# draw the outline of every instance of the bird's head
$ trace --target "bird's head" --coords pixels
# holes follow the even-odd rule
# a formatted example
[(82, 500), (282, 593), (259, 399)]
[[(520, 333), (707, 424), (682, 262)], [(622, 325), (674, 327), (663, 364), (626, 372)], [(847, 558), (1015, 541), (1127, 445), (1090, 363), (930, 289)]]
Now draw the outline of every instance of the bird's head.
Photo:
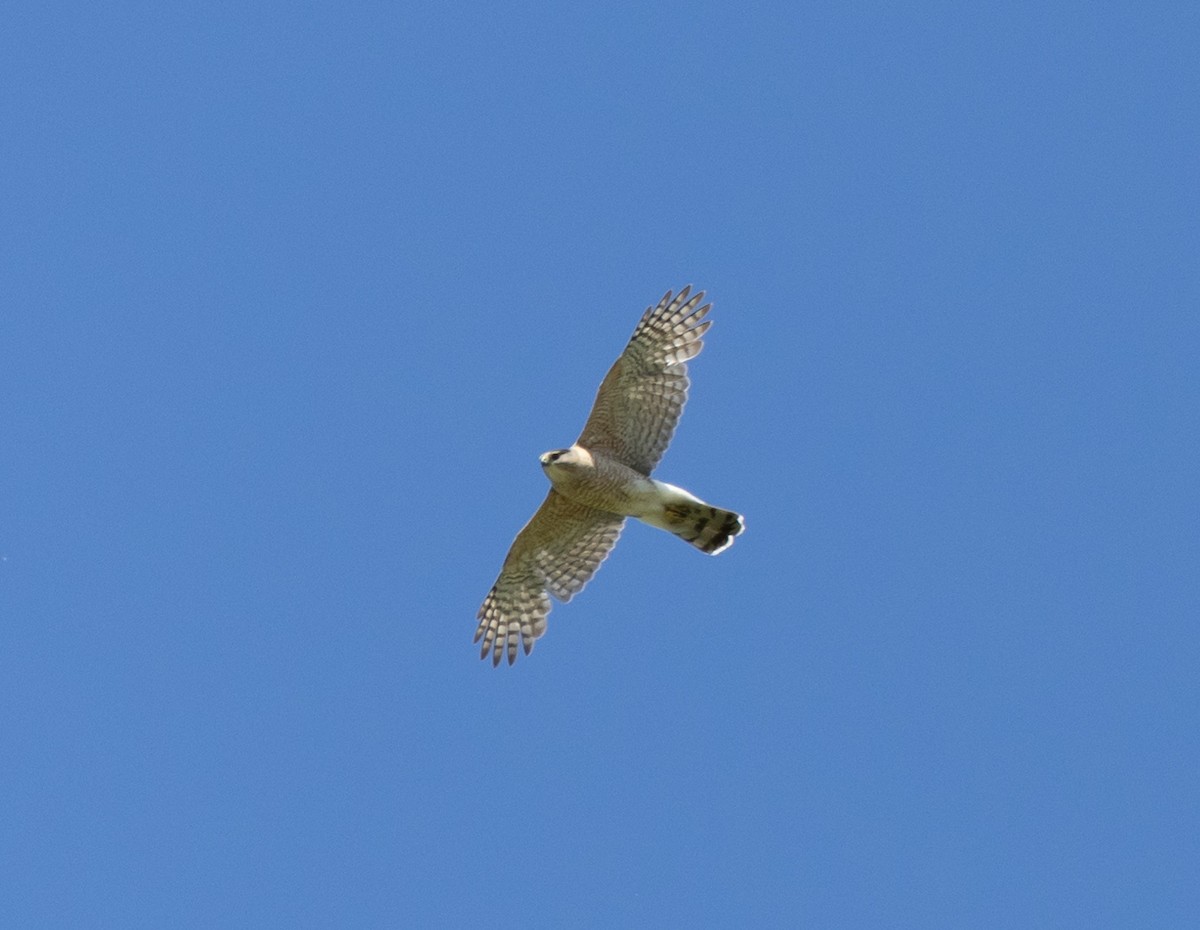
[(545, 452), (540, 455), (539, 460), (543, 468), (547, 467), (558, 461), (562, 457), (567, 454), (570, 450), (559, 449)]
[(592, 465), (591, 455), (584, 449), (576, 445), (566, 449), (560, 449), (548, 451), (542, 454), (539, 459), (543, 469), (548, 471), (555, 470), (564, 471)]

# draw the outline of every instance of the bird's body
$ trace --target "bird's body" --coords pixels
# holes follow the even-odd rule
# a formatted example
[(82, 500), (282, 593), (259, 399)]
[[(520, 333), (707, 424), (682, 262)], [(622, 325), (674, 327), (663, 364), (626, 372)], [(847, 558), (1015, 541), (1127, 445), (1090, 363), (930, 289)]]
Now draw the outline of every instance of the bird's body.
[[(572, 500), (600, 511), (639, 519), (648, 524), (672, 532), (706, 552), (715, 554), (728, 546), (741, 527), (741, 518), (735, 513), (712, 507), (682, 488), (645, 476), (603, 453), (592, 453), (577, 444), (568, 449), (545, 453), (541, 458), (543, 468), (555, 489)], [(710, 525), (715, 526), (711, 533), (701, 532)]]
[(541, 457), (543, 469), (554, 488), (568, 498), (597, 509), (626, 516), (641, 517), (650, 511), (658, 495), (654, 480), (601, 452), (593, 453), (577, 444), (567, 449), (548, 452)]
[(583, 433), (573, 446), (544, 453), (539, 459), (552, 487), (544, 503), (514, 541), (499, 576), (479, 612), (475, 641), (483, 640), (482, 655), (491, 654), (495, 665), (506, 652), (509, 664), (515, 661), (519, 641), (528, 655), (535, 639), (544, 633), (551, 594), (564, 602), (584, 587), (614, 545), (628, 516), (673, 533), (706, 553), (718, 554), (745, 528), (741, 515), (709, 505), (682, 489), (649, 477), (671, 438), (687, 395), (686, 361), (698, 354), (710, 322), (704, 319), (712, 305), (699, 306), (703, 292), (688, 298), (690, 288), (684, 288), (673, 301), (669, 291), (656, 308), (648, 308), (629, 343), (602, 383)]

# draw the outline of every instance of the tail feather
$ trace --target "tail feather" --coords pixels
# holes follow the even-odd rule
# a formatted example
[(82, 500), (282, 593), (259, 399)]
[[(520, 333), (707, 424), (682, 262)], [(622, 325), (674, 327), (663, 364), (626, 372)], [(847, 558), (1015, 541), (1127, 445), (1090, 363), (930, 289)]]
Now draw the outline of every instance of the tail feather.
[(745, 524), (742, 516), (734, 512), (717, 508), (701, 502), (677, 501), (665, 505), (663, 527), (702, 551), (715, 555), (731, 545), (735, 537), (743, 532)]

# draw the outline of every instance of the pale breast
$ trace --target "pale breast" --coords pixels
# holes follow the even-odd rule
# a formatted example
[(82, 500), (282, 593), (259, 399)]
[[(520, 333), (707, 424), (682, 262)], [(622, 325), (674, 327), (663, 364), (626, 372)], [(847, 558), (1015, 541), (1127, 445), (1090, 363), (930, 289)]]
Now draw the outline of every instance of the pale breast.
[(623, 464), (598, 453), (592, 453), (594, 467), (574, 469), (568, 472), (552, 474), (552, 481), (557, 490), (576, 501), (607, 512), (636, 516), (646, 511), (647, 506), (657, 501), (657, 491), (650, 479)]

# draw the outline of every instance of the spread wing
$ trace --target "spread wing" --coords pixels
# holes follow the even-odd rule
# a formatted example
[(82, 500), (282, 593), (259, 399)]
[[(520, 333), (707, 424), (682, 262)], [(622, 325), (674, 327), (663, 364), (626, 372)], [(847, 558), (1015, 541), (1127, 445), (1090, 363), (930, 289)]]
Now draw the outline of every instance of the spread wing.
[(544, 502), (513, 542), (500, 574), (479, 611), (475, 642), (483, 641), (481, 659), (492, 653), (493, 666), (498, 665), (505, 651), (510, 665), (516, 661), (518, 641), (527, 655), (532, 651), (534, 640), (545, 633), (547, 616), (551, 609), (550, 594), (564, 602), (583, 589), (616, 543), (624, 524), (624, 517), (579, 504), (551, 489)]
[(686, 363), (697, 355), (703, 347), (702, 337), (712, 323), (704, 319), (712, 304), (700, 305), (705, 292), (698, 292), (689, 298), (690, 285), (673, 298), (669, 290), (656, 307), (647, 308), (624, 351), (609, 370), (598, 391), (591, 414), (577, 442), (589, 450), (601, 450), (648, 476), (667, 448), (686, 401), (689, 384)]

